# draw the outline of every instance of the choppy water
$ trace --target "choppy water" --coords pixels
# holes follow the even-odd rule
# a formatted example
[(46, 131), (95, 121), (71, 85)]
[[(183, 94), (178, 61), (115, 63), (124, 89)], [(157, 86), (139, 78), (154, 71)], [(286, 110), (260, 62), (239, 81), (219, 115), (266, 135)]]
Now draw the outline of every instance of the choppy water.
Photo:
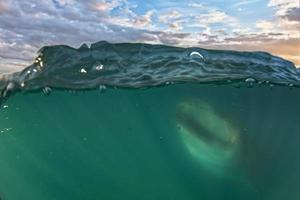
[[(280, 200), (284, 199), (295, 200), (300, 199), (300, 133), (298, 124), (300, 109), (300, 89), (287, 86), (274, 86), (270, 84), (297, 85), (297, 72), (291, 63), (265, 53), (235, 54), (235, 52), (222, 52), (227, 54), (220, 57), (213, 63), (224, 63), (216, 68), (196, 60), (195, 64), (211, 70), (206, 76), (191, 65), (187, 64), (188, 76), (184, 73), (179, 76), (191, 78), (179, 80), (184, 84), (174, 84), (161, 87), (153, 87), (173, 80), (176, 69), (169, 71), (167, 63), (164, 70), (156, 65), (147, 72), (158, 80), (165, 73), (164, 81), (158, 82), (133, 76), (141, 66), (131, 65), (135, 70), (116, 70), (95, 72), (91, 70), (96, 66), (116, 66), (108, 58), (89, 65), (67, 65), (66, 57), (58, 59), (66, 68), (54, 68), (62, 65), (46, 65), (56, 57), (44, 59), (43, 67), (39, 69), (40, 61), (19, 73), (2, 78), (2, 97), (15, 94), (2, 103), (0, 113), (0, 197), (5, 200), (76, 199), (94, 200), (99, 199), (177, 199), (197, 200), (201, 199), (224, 200), (245, 199)], [(242, 69), (238, 74), (231, 73), (234, 69), (230, 62), (239, 58)], [(249, 65), (243, 65), (251, 60), (254, 66), (265, 66), (272, 70), (267, 73), (261, 73), (262, 67), (248, 69)], [(124, 76), (124, 85), (127, 89), (117, 89), (112, 86), (123, 86), (118, 83), (120, 75)], [(69, 88), (84, 89), (94, 88), (100, 84), (100, 89), (74, 91)], [(207, 81), (222, 80), (218, 84), (198, 84)], [(111, 81), (108, 88), (104, 89), (102, 80)], [(209, 56), (198, 49), (198, 53), (208, 60)], [(163, 60), (165, 54), (161, 53), (150, 63), (159, 58)], [(190, 56), (190, 49), (182, 49), (186, 55)], [(49, 96), (50, 87), (58, 87), (62, 90), (53, 89)], [(261, 56), (265, 55), (269, 60), (269, 65)], [(145, 86), (148, 89), (128, 89)], [(186, 62), (195, 62), (189, 58)], [(250, 56), (258, 56), (257, 60)], [(33, 73), (33, 69), (41, 70)], [(201, 73), (204, 79), (199, 78)], [(39, 90), (44, 88), (44, 93)]]

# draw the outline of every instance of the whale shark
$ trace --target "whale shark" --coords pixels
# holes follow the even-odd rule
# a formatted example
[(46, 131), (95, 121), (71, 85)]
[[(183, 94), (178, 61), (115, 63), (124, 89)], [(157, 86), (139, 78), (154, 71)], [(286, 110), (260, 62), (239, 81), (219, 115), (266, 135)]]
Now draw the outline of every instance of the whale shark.
[(252, 178), (258, 176), (259, 168), (261, 163), (257, 151), (255, 150), (256, 146), (252, 142), (251, 137), (247, 138), (245, 134), (242, 134), (238, 128), (226, 117), (225, 117), (213, 107), (210, 103), (200, 100), (195, 99), (181, 102), (177, 105), (175, 117), (180, 136), (187, 151), (203, 170), (217, 177), (224, 178), (224, 177), (249, 183), (253, 181)]

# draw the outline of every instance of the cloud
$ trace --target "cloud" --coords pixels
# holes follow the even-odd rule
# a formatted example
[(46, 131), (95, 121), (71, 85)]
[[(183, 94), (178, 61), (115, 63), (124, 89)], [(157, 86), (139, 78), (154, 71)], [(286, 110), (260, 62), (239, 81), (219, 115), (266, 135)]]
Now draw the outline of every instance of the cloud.
[(212, 9), (205, 13), (201, 14), (197, 16), (197, 20), (201, 27), (202, 26), (213, 24), (227, 24), (230, 26), (232, 26), (236, 24), (237, 23), (237, 19), (236, 18), (229, 15), (222, 11), (214, 9)]
[[(239, 20), (220, 9), (203, 4), (195, 3), (190, 3), (183, 6), (171, 7), (165, 9), (153, 8), (139, 10), (137, 5), (126, 0), (87, 0), (83, 1), (67, 0), (40, 1), (36, 0), (18, 1), (0, 0), (0, 72), (22, 68), (31, 63), (37, 50), (43, 46), (48, 45), (63, 44), (78, 47), (85, 42), (90, 43), (105, 39), (110, 42), (136, 42), (159, 43), (183, 46), (199, 46), (209, 48), (221, 48), (226, 49), (230, 48), (242, 50), (267, 50), (300, 63), (299, 54), (299, 6), (297, 7), (296, 1), (270, 0), (268, 7), (275, 9), (275, 16), (270, 20), (262, 19), (252, 24), (242, 25)], [(245, 0), (243, 4), (248, 4), (251, 0)], [(276, 50), (277, 46), (281, 50)]]
[(234, 7), (238, 7), (245, 6), (249, 4), (255, 3), (261, 1), (259, 0), (242, 0), (237, 3), (232, 6)]
[(204, 5), (200, 3), (194, 3), (196, 2), (192, 3), (189, 3), (188, 5), (189, 7), (198, 8), (204, 8), (205, 6)]
[(266, 51), (278, 56), (280, 56), (293, 62), (300, 66), (300, 56), (299, 52), (300, 46), (300, 38), (280, 39), (279, 38), (285, 35), (284, 34), (278, 33), (245, 33), (247, 34), (242, 34), (234, 36), (226, 36), (223, 41), (218, 41), (216, 36), (207, 36), (206, 40), (203, 40), (198, 42), (200, 46), (211, 49), (227, 49), (245, 51)]
[(159, 16), (159, 21), (163, 23), (167, 23), (171, 20), (177, 19), (181, 17), (182, 15), (182, 13), (176, 10), (173, 10), (165, 14)]
[(270, 20), (260, 20), (256, 22), (256, 27), (260, 29), (261, 32), (265, 32), (282, 33), (282, 35), (279, 39), (286, 38), (284, 39), (295, 38), (299, 38), (300, 22), (300, 14), (299, 1), (289, 0), (270, 0), (268, 4), (268, 6), (274, 8), (276, 12), (274, 18)]
[(285, 16), (289, 10), (294, 8), (298, 8), (300, 7), (299, 3), (300, 4), (298, 0), (270, 0), (268, 4), (268, 6), (273, 7), (275, 10), (276, 8), (276, 15), (279, 16)]
[(90, 5), (91, 9), (95, 10), (96, 11), (105, 12), (105, 13), (109, 12), (116, 7), (117, 7), (119, 2), (115, 1), (110, 1), (112, 2), (99, 2), (91, 3)]
[(180, 18), (184, 16), (183, 15), (182, 13), (176, 10), (173, 10), (158, 16), (158, 18), (159, 22), (160, 22), (167, 25), (171, 31), (179, 31), (183, 29), (182, 22), (183, 24), (183, 20)]
[(179, 31), (183, 29), (183, 27), (180, 21), (175, 21), (171, 23), (170, 22), (169, 27), (170, 29), (175, 31)]
[(8, 3), (4, 3), (6, 2), (2, 0), (0, 2), (0, 13), (6, 12), (9, 8), (7, 4)]
[(151, 19), (154, 13), (154, 10), (149, 10), (151, 11), (147, 11), (145, 15), (138, 17), (134, 20), (134, 25), (140, 27), (148, 27), (153, 26), (152, 19)]
[(298, 7), (293, 7), (295, 8), (291, 8), (287, 10), (285, 16), (282, 16), (288, 19), (286, 20), (293, 21), (300, 21), (300, 8)]
[(273, 30), (275, 27), (274, 23), (273, 23), (269, 21), (263, 20), (258, 21), (256, 23), (256, 27), (260, 29), (264, 32), (269, 32), (273, 31)]
[[(115, 1), (103, 2), (89, 0), (84, 4), (69, 0), (65, 1), (38, 1), (30, 0), (26, 1), (17, 1), (13, 7), (9, 2), (0, 1), (1, 8), (0, 19), (0, 43), (1, 47), (0, 58), (0, 69), (10, 66), (14, 68), (19, 63), (20, 67), (23, 67), (25, 63), (29, 64), (35, 56), (35, 52), (40, 48), (45, 45), (64, 44), (77, 47), (84, 42), (95, 42), (101, 40), (107, 40), (112, 42), (131, 41), (137, 40), (146, 30), (139, 31), (136, 29), (142, 29), (152, 23), (151, 18), (153, 11), (146, 12), (146, 14), (141, 16), (135, 14), (133, 15), (128, 12), (123, 12), (125, 8), (129, 11), (132, 7), (125, 1)], [(120, 9), (115, 16), (111, 12), (116, 9)], [(65, 7), (64, 9), (58, 8), (58, 4)], [(118, 20), (123, 20), (120, 26)], [(124, 27), (122, 23), (128, 23)]]

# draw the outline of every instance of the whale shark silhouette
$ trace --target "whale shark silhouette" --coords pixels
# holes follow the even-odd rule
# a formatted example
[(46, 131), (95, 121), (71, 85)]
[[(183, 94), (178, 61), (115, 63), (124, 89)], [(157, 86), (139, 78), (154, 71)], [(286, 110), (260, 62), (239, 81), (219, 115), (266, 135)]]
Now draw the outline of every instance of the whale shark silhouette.
[(177, 105), (176, 112), (176, 123), (179, 128), (179, 132), (184, 145), (189, 153), (197, 162), (202, 169), (214, 176), (222, 178), (227, 178), (231, 180), (236, 180), (241, 181), (256, 188), (259, 187), (255, 182), (260, 182), (263, 164), (260, 153), (257, 146), (249, 136), (248, 137), (240, 132), (238, 128), (228, 119), (218, 112), (217, 112), (215, 108), (207, 102), (195, 99), (182, 102)]
[(191, 155), (197, 159), (200, 162), (201, 166), (214, 173), (219, 174), (227, 168), (234, 164), (236, 155), (240, 147), (240, 136), (237, 130), (229, 123), (217, 114), (215, 112), (211, 106), (205, 102), (194, 100), (181, 103), (177, 106), (176, 115), (176, 120), (180, 130), (183, 141)]

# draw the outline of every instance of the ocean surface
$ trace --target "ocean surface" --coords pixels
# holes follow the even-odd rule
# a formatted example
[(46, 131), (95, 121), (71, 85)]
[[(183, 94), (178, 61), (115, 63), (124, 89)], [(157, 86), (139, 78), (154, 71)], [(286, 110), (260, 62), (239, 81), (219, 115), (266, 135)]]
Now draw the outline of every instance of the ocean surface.
[(181, 48), (158, 45), (134, 44), (112, 44), (105, 42), (99, 42), (89, 47), (85, 45), (78, 49), (62, 46), (44, 47), (33, 64), (20, 72), (3, 75), (0, 79), (1, 102), (0, 117), (0, 200), (7, 200), (68, 200), (129, 199), (152, 200), (162, 199), (195, 200), (203, 199), (218, 200), (280, 200), (284, 199), (295, 200), (300, 199), (300, 133), (299, 128), (300, 106), (299, 73), (292, 63), (264, 52), (241, 52), (208, 50), (197, 48)]

